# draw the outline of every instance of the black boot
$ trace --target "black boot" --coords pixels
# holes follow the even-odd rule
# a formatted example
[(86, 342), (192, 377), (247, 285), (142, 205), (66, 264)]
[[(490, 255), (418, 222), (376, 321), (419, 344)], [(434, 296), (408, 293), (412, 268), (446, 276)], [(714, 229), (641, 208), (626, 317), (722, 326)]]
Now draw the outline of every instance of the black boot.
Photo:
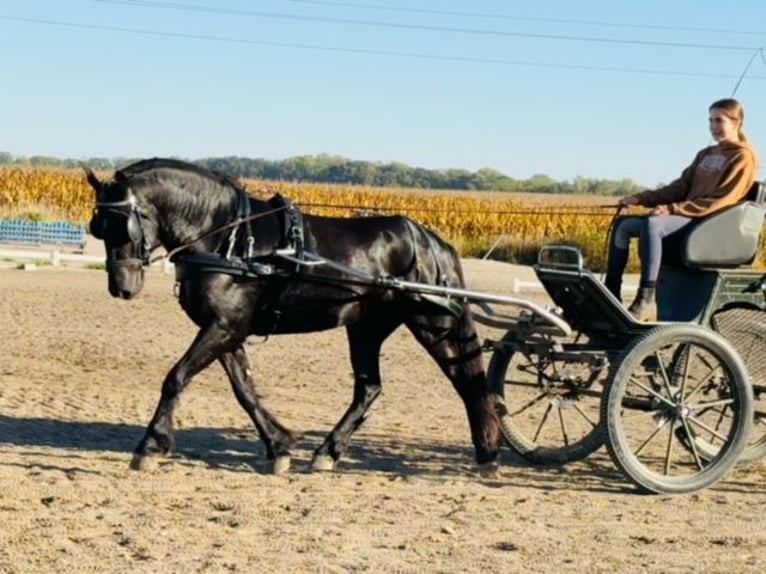
[(641, 286), (639, 289), (635, 299), (627, 310), (639, 321), (653, 322), (657, 322), (657, 308), (655, 296), (657, 289), (653, 286)]

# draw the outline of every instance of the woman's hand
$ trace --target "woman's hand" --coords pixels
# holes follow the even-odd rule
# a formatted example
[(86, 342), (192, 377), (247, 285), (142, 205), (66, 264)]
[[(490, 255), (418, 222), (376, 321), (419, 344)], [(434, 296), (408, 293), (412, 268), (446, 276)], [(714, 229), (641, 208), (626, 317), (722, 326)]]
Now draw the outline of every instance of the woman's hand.
[(623, 206), (638, 205), (638, 198), (634, 195), (625, 196), (620, 198), (617, 205)]
[(653, 208), (650, 213), (652, 216), (656, 216), (669, 215), (670, 213), (669, 207), (666, 205), (658, 205)]

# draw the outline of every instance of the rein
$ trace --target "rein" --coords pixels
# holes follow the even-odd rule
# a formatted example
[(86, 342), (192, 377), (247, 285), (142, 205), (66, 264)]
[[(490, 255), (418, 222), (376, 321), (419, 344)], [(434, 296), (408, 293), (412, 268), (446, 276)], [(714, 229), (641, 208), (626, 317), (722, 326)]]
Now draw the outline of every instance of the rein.
[(409, 212), (432, 213), (444, 213), (455, 214), (464, 213), (494, 215), (559, 215), (592, 216), (604, 217), (610, 215), (599, 210), (611, 210), (615, 208), (616, 204), (573, 205), (569, 206), (563, 205), (555, 208), (537, 207), (502, 210), (460, 210), (449, 208), (410, 207), (404, 209), (399, 207), (376, 205), (344, 204), (309, 202), (295, 202), (302, 208), (318, 208), (356, 211), (361, 209), (380, 213), (391, 212), (400, 213), (404, 211)]
[[(220, 227), (207, 232), (194, 239), (183, 244), (175, 248), (163, 255), (157, 255), (151, 258), (150, 265), (163, 259), (172, 260), (172, 257), (187, 249), (196, 243), (209, 237), (239, 226), (244, 223), (287, 210), (290, 206), (285, 205), (256, 214), (239, 218)], [(336, 204), (306, 203), (296, 203), (302, 207), (348, 208), (354, 207), (359, 208), (360, 206), (355, 206)], [(553, 212), (542, 210), (533, 211), (528, 210), (524, 211), (515, 211), (511, 212), (505, 211), (498, 213), (505, 214), (512, 213), (516, 214), (525, 213), (541, 213), (550, 215)], [(620, 212), (623, 207), (618, 206), (617, 213), (613, 216), (609, 226), (610, 230)], [(591, 207), (597, 209), (614, 209), (615, 205), (597, 205)], [(413, 211), (449, 211), (449, 210), (426, 208), (420, 208)], [(390, 210), (393, 208), (379, 207), (366, 207), (371, 210), (382, 211)], [(569, 214), (580, 215), (593, 215), (598, 213), (588, 212), (569, 212)], [(499, 212), (490, 212), (496, 214)]]

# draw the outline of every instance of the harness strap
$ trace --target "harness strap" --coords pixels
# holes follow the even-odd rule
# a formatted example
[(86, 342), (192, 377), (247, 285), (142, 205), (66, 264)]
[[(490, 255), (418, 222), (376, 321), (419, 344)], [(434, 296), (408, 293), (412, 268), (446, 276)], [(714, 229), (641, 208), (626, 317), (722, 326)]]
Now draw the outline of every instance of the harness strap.
[[(279, 231), (273, 245), (264, 252), (256, 254), (254, 248), (255, 241), (250, 221), (259, 215), (252, 216), (249, 194), (240, 188), (237, 192), (236, 213), (236, 223), (232, 228), (224, 248), (217, 254), (185, 254), (176, 260), (176, 280), (181, 283), (190, 277), (202, 273), (212, 273), (227, 274), (243, 280), (258, 280), (268, 277), (262, 286), (258, 315), (263, 319), (265, 332), (275, 332), (282, 314), (281, 297), (284, 288), (283, 280), (300, 272), (301, 266), (305, 264), (303, 220), (301, 213), (287, 197), (277, 194), (268, 200), (270, 209), (262, 215), (275, 214), (278, 220)], [(237, 254), (238, 232), (244, 224), (245, 247)], [(288, 259), (281, 257), (287, 250), (292, 250), (295, 256)]]
[[(251, 211), (249, 198), (247, 193), (242, 189), (237, 189), (236, 220), (243, 221), (245, 225), (246, 241), (247, 248), (245, 256), (246, 260), (252, 258), (253, 240), (252, 232), (249, 219)], [(233, 256), (237, 238), (237, 234), (240, 226), (238, 225), (233, 227), (228, 239), (228, 246), (226, 252), (225, 259), (230, 260)]]
[(199, 253), (197, 254), (187, 254), (179, 258), (175, 265), (175, 273), (176, 281), (180, 283), (192, 276), (206, 273), (225, 274), (248, 280), (256, 280), (274, 276), (288, 276), (291, 275), (271, 265), (252, 261), (246, 262), (236, 258), (228, 260), (216, 254)]
[[(282, 215), (280, 221), (282, 232), (274, 249), (283, 249), (290, 248), (294, 249), (296, 259), (302, 260), (303, 258), (305, 243), (303, 220), (301, 212), (296, 207), (291, 200), (278, 193), (268, 200), (269, 204)], [(300, 262), (296, 266), (296, 272), (300, 267)]]

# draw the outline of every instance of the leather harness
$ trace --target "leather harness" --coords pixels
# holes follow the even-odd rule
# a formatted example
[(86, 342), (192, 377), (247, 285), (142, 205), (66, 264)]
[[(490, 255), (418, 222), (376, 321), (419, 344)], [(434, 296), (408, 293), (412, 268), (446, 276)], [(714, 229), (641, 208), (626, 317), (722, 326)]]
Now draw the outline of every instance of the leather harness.
[[(238, 190), (237, 195), (236, 220), (241, 220), (242, 224), (234, 226), (218, 253), (185, 253), (178, 256), (175, 262), (176, 279), (179, 283), (194, 275), (201, 273), (222, 273), (245, 279), (255, 280), (268, 276), (277, 276), (288, 277), (300, 271), (300, 263), (304, 258), (304, 234), (302, 213), (289, 199), (278, 193), (268, 200), (270, 211), (275, 213), (279, 221), (280, 232), (275, 243), (262, 253), (256, 253), (254, 249), (255, 241), (251, 224), (253, 218), (248, 194), (242, 190)], [(275, 256), (280, 252), (292, 255), (290, 260)], [(238, 242), (238, 234), (244, 231), (244, 242)]]

